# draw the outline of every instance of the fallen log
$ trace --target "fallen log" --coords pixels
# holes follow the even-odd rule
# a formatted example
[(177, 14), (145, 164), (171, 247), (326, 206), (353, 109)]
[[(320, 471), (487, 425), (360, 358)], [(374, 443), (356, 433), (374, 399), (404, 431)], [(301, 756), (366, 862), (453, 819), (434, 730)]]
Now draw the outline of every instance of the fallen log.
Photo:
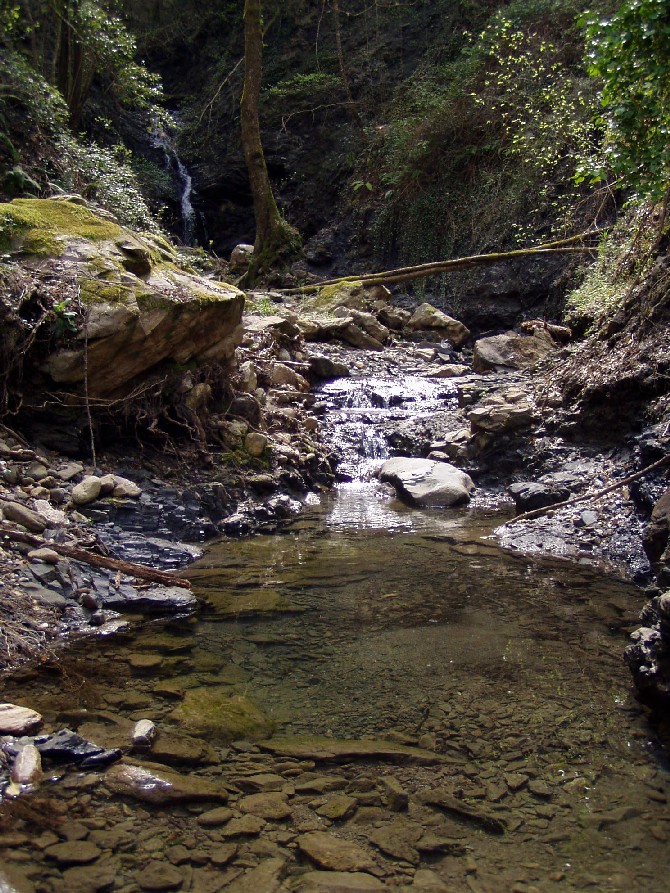
[(188, 581), (168, 572), (161, 571), (147, 566), (125, 561), (96, 553), (83, 548), (66, 544), (56, 543), (15, 527), (5, 522), (0, 522), (0, 535), (14, 542), (21, 542), (37, 548), (48, 548), (65, 557), (93, 566), (116, 571), (132, 577), (154, 583), (170, 586), (174, 586), (190, 589), (192, 584)]
[(300, 287), (277, 290), (285, 294), (303, 294), (329, 286), (359, 283), (367, 285), (400, 283), (439, 274), (533, 256), (544, 256), (552, 254), (594, 252), (596, 248), (590, 245), (574, 245), (599, 234), (603, 231), (592, 231), (573, 236), (569, 238), (542, 244), (534, 248), (519, 249), (505, 252), (477, 255), (405, 267), (374, 273), (340, 277), (313, 283)]
[(506, 522), (503, 527), (509, 526), (520, 521), (534, 519), (556, 509), (572, 506), (583, 502), (596, 500), (639, 479), (650, 472), (670, 462), (670, 455), (666, 455), (640, 471), (600, 490), (561, 502), (546, 506), (518, 515)]

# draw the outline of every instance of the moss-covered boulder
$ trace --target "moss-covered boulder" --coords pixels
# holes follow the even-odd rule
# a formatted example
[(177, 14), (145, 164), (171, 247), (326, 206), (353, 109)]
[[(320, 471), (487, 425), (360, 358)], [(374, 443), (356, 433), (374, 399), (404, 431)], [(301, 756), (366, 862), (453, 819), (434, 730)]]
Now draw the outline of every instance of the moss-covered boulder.
[(42, 369), (54, 383), (82, 391), (85, 377), (90, 398), (121, 397), (137, 386), (139, 378), (162, 365), (229, 361), (240, 339), (244, 295), (235, 287), (206, 278), (179, 267), (173, 247), (158, 235), (134, 233), (120, 226), (107, 213), (86, 204), (81, 197), (66, 196), (49, 199), (20, 199), (0, 205), (0, 250), (31, 273), (51, 295), (67, 296), (67, 300), (53, 303), (56, 320), (67, 304), (67, 316), (42, 363)]
[(272, 735), (274, 731), (274, 721), (249, 699), (242, 695), (231, 695), (231, 689), (225, 686), (205, 686), (186, 691), (182, 702), (171, 714), (171, 718), (177, 722), (188, 732), (198, 737), (203, 737), (216, 744), (226, 744), (236, 740), (259, 740)]

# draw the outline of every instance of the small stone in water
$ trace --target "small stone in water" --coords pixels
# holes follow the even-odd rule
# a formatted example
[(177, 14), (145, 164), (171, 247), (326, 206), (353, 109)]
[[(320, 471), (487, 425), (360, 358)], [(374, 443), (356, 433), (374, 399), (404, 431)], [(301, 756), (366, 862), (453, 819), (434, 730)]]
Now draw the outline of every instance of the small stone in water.
[(157, 861), (152, 861), (136, 875), (136, 879), (141, 889), (153, 891), (173, 890), (178, 888), (182, 885), (183, 877), (180, 871), (172, 865)]

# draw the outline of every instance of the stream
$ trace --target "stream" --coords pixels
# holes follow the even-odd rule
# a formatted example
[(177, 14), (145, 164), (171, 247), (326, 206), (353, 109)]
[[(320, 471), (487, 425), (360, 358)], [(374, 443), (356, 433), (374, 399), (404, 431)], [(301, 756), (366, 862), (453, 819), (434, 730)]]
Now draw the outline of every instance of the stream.
[[(61, 659), (16, 678), (4, 687), (3, 698), (32, 705), (54, 729), (66, 726), (107, 748), (124, 744), (134, 721), (150, 718), (161, 731), (152, 752), (138, 758), (174, 768), (190, 779), (224, 784), (231, 798), (215, 820), (211, 804), (153, 806), (114, 794), (97, 771), (55, 767), (25, 810), (9, 802), (0, 810), (0, 861), (37, 892), (166, 889), (271, 893), (280, 886), (260, 873), (270, 860), (282, 866), (284, 889), (357, 891), (396, 887), (440, 893), (668, 890), (670, 822), (668, 769), (633, 698), (622, 654), (627, 634), (636, 624), (642, 598), (636, 587), (607, 577), (594, 566), (531, 558), (499, 548), (492, 533), (506, 516), (483, 500), (463, 509), (408, 509), (374, 479), (372, 471), (389, 452), (383, 426), (391, 420), (396, 427), (450, 403), (450, 384), (407, 376), (332, 381), (319, 394), (328, 407), (323, 430), (343, 456), (336, 490), (308, 498), (304, 510), (277, 533), (217, 541), (185, 572), (205, 606), (197, 617), (132, 624), (114, 637), (78, 642)], [(222, 739), (215, 718), (217, 699), (249, 699), (274, 726), (277, 738), (313, 742), (302, 753)], [(395, 755), (327, 756), (327, 743), (336, 739), (386, 741), (399, 748)], [(315, 835), (327, 831), (342, 843), (335, 856), (314, 855)], [(91, 848), (89, 859), (54, 854), (62, 840)], [(286, 805), (285, 813), (251, 809), (249, 794)], [(436, 805), (435, 790), (448, 789), (451, 806)]]

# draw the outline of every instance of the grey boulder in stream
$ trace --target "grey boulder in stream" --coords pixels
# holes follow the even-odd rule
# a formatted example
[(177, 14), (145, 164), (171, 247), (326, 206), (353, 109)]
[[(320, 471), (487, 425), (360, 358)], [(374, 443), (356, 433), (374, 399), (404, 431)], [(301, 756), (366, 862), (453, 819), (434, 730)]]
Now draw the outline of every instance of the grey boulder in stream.
[(446, 507), (468, 502), (475, 486), (471, 478), (464, 472), (448, 463), (416, 458), (393, 458), (384, 464), (379, 473), (380, 480), (393, 484), (401, 498), (412, 505)]

